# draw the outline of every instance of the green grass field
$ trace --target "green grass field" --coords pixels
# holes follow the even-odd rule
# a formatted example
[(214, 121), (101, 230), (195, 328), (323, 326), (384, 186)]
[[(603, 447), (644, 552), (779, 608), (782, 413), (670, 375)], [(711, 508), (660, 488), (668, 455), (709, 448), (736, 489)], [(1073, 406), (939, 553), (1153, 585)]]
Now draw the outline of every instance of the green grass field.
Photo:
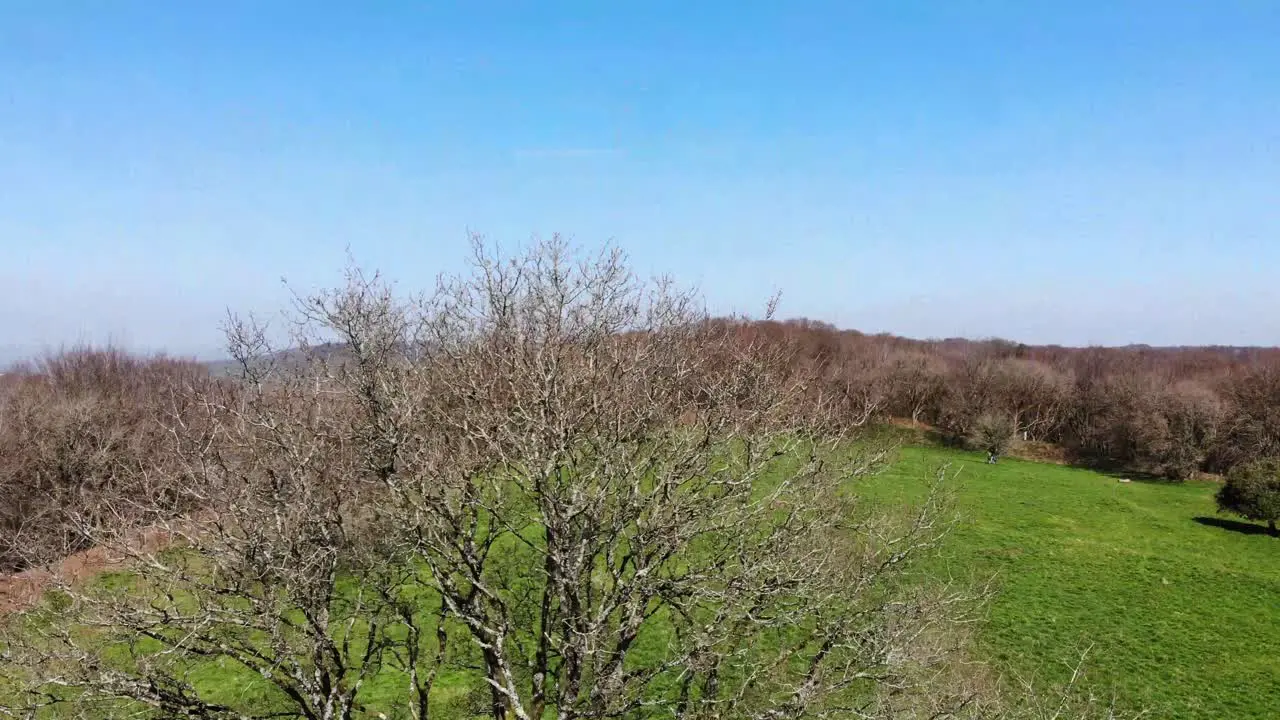
[[(907, 447), (883, 474), (857, 481), (857, 493), (869, 502), (902, 507), (920, 498), (939, 465), (950, 465), (960, 522), (929, 569), (964, 580), (995, 578), (998, 592), (976, 651), (1006, 677), (1031, 678), (1047, 689), (1065, 682), (1082, 650), (1091, 646), (1086, 665), (1088, 687), (1101, 695), (1115, 695), (1124, 709), (1146, 709), (1152, 718), (1280, 718), (1280, 541), (1261, 532), (1264, 528), (1215, 515), (1213, 483), (1119, 483), (1118, 478), (1085, 470), (1014, 460), (990, 467), (981, 455), (934, 448)], [(261, 679), (218, 662), (202, 666), (191, 679), (215, 699), (267, 702), (269, 695)], [(442, 704), (461, 700), (477, 678), (448, 671), (438, 685)], [(402, 692), (404, 678), (388, 676), (376, 677), (365, 690), (366, 703)]]
[(1091, 687), (1123, 698), (1125, 705), (1145, 708), (1156, 718), (1280, 718), (1280, 540), (1258, 533), (1262, 528), (1216, 515), (1213, 483), (1119, 483), (1118, 478), (1084, 470), (1013, 460), (989, 467), (979, 455), (938, 449), (906, 448), (888, 473), (861, 482), (863, 495), (876, 501), (901, 502), (919, 496), (932, 469), (948, 462), (957, 474), (957, 505), (963, 521), (945, 545), (938, 569), (961, 577), (996, 576), (999, 593), (982, 636), (981, 651), (999, 671), (1054, 682), (1064, 681), (1081, 650), (1092, 645), (1086, 668)]

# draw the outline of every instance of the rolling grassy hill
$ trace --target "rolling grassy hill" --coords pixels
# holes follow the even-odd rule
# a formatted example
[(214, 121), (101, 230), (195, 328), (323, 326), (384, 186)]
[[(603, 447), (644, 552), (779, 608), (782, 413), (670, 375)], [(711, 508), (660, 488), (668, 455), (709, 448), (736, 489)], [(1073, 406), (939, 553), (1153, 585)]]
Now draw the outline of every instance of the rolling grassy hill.
[(1262, 534), (1262, 527), (1215, 515), (1213, 483), (1122, 483), (1115, 477), (1073, 468), (1013, 460), (991, 467), (978, 455), (937, 449), (907, 448), (887, 473), (863, 482), (862, 493), (874, 501), (899, 503), (920, 495), (932, 468), (948, 463), (957, 474), (957, 505), (963, 519), (946, 544), (937, 570), (958, 576), (995, 577), (1000, 592), (982, 636), (981, 652), (1000, 671), (1062, 683), (1082, 650), (1092, 646), (1086, 665), (1090, 686), (1112, 693), (1160, 718), (1272, 718), (1280, 716), (1280, 540)]

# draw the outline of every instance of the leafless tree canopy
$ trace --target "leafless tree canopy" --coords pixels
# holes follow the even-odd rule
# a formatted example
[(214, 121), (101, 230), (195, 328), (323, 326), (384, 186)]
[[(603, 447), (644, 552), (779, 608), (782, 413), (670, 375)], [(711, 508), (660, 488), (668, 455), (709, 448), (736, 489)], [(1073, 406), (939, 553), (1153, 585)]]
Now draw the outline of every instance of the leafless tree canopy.
[[(950, 518), (939, 486), (913, 515), (859, 505), (854, 481), (882, 461), (885, 450), (848, 440), (889, 396), (926, 405), (937, 392), (895, 389), (862, 380), (869, 361), (800, 363), (798, 349), (738, 320), (711, 320), (696, 297), (664, 281), (640, 281), (614, 249), (587, 257), (556, 239), (505, 258), (477, 243), (472, 274), (441, 281), (435, 293), (407, 299), (381, 280), (352, 270), (345, 288), (298, 300), (291, 354), (277, 353), (261, 328), (236, 321), (228, 330), (241, 375), (237, 383), (189, 383), (157, 442), (157, 460), (139, 463), (136, 475), (173, 481), (129, 496), (104, 495), (92, 510), (71, 512), (77, 533), (128, 561), (124, 572), (86, 584), (56, 574), (44, 605), (5, 618), (0, 707), (19, 717), (351, 718), (355, 717), (630, 718), (926, 718), (1031, 714), (1040, 707), (1001, 705), (989, 677), (965, 663), (965, 641), (986, 592), (927, 581), (914, 571), (916, 558), (940, 541)], [(929, 361), (905, 357), (901, 365), (917, 373)]]

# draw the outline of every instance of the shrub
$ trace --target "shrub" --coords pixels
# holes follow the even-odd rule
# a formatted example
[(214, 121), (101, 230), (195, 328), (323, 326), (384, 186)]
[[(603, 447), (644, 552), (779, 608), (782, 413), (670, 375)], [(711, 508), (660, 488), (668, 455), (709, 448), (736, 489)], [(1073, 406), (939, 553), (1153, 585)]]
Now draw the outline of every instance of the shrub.
[(1218, 509), (1231, 512), (1255, 521), (1266, 521), (1272, 534), (1277, 534), (1277, 522), (1280, 518), (1280, 458), (1267, 458), (1236, 466), (1228, 475), (1227, 480), (1217, 495)]
[(1013, 420), (1008, 416), (1000, 414), (986, 414), (979, 417), (975, 423), (972, 438), (973, 445), (988, 453), (988, 463), (995, 464), (1008, 449), (1013, 441), (1016, 430)]

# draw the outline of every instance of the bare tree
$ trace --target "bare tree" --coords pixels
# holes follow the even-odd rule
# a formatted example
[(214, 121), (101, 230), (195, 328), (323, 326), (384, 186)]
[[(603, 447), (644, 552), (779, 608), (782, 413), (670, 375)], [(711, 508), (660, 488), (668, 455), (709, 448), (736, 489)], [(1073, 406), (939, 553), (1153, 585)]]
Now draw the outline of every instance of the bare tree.
[(1053, 436), (1070, 406), (1072, 378), (1039, 361), (1014, 358), (1008, 358), (996, 363), (994, 369), (993, 387), (1000, 409), (1010, 414), (1017, 434), (1025, 435), (1029, 439), (1039, 439)]
[(996, 464), (1014, 442), (1016, 429), (1016, 423), (1010, 416), (998, 413), (988, 413), (979, 417), (974, 423), (973, 435), (970, 440), (978, 449), (985, 451), (988, 455), (988, 464)]
[(892, 393), (892, 371), (889, 354), (885, 348), (862, 337), (844, 338), (837, 355), (828, 364), (828, 370), (823, 387), (837, 404), (836, 412), (848, 427), (860, 427), (884, 414)]
[[(395, 660), (387, 653), (396, 627), (417, 622), (404, 617), (405, 600), (398, 595), (410, 568), (398, 565), (362, 509), (378, 485), (364, 469), (357, 436), (359, 411), (320, 359), (284, 366), (267, 349), (262, 334), (236, 323), (231, 329), (232, 350), (242, 365), (241, 383), (189, 386), (189, 407), (173, 414), (160, 465), (139, 464), (133, 472), (151, 483), (132, 482), (130, 495), (100, 496), (94, 511), (73, 516), (77, 531), (128, 564), (121, 583), (84, 583), (56, 574), (49, 581), (56, 602), (7, 620), (4, 655), (18, 686), (0, 702), (15, 702), (10, 714), (45, 712), (56, 716), (255, 717), (351, 718), (362, 710), (357, 698), (363, 683)], [(207, 680), (211, 671), (227, 675), (238, 686), (230, 694)], [(174, 517), (174, 497), (193, 512)], [(159, 474), (177, 466), (182, 471), (160, 479)]]
[(1280, 406), (1280, 363), (1255, 368), (1226, 379), (1222, 384), (1222, 396), (1228, 409), (1224, 412), (1223, 427), (1216, 451), (1218, 470), (1226, 470), (1235, 465), (1247, 463), (1262, 458), (1280, 456), (1280, 413), (1275, 410)]
[(556, 238), (515, 257), (501, 257), (477, 242), (472, 275), (444, 280), (430, 297), (402, 299), (382, 280), (352, 271), (346, 288), (298, 300), (293, 352), (276, 353), (253, 325), (232, 323), (232, 346), (241, 368), (239, 385), (193, 391), (203, 422), (175, 414), (168, 446), (185, 479), (121, 501), (152, 508), (178, 494), (198, 510), (144, 528), (100, 512), (82, 518), (82, 533), (130, 560), (129, 572), (108, 583), (58, 582), (56, 601), (7, 619), (2, 650), (9, 677), (0, 694), (12, 715), (266, 718), (424, 717), (474, 713), (449, 706), (440, 678), (483, 693), (481, 713), (499, 720), (556, 718), (939, 718), (993, 713), (980, 678), (964, 671), (964, 641), (986, 591), (927, 582), (914, 561), (942, 539), (950, 520), (939, 484), (914, 514), (860, 506), (849, 482), (876, 469), (888, 452), (840, 434), (842, 402), (811, 392), (814, 376), (798, 370), (789, 344), (764, 341), (738, 320), (711, 321), (696, 297), (665, 281), (641, 282), (615, 249), (585, 258)]
[(934, 410), (946, 391), (945, 378), (946, 367), (939, 357), (923, 351), (897, 351), (891, 358), (890, 372), (892, 409), (902, 417), (909, 418), (913, 424), (921, 422), (930, 410)]
[[(428, 570), (418, 579), (466, 629), (480, 654), (494, 718), (658, 716), (798, 716), (871, 707), (890, 695), (874, 691), (879, 682), (905, 692), (937, 658), (911, 647), (929, 625), (946, 625), (961, 604), (955, 594), (919, 596), (905, 606), (890, 591), (889, 577), (941, 533), (933, 504), (896, 536), (881, 522), (858, 525), (844, 482), (871, 469), (880, 456), (838, 451), (838, 435), (817, 436), (810, 428), (831, 428), (822, 406), (812, 406), (806, 377), (794, 375), (787, 346), (757, 341), (735, 322), (710, 322), (694, 297), (665, 282), (640, 284), (615, 250), (578, 262), (560, 241), (507, 261), (478, 250), (474, 276), (446, 283), (423, 306), (413, 331), (411, 364), (365, 364), (379, 447), (386, 447), (387, 506), (400, 535)], [(336, 327), (349, 315), (349, 298), (319, 307), (318, 320)], [(344, 338), (348, 348), (363, 346), (357, 330)], [(903, 623), (906, 607), (928, 620)], [(403, 370), (414, 379), (387, 379)]]

